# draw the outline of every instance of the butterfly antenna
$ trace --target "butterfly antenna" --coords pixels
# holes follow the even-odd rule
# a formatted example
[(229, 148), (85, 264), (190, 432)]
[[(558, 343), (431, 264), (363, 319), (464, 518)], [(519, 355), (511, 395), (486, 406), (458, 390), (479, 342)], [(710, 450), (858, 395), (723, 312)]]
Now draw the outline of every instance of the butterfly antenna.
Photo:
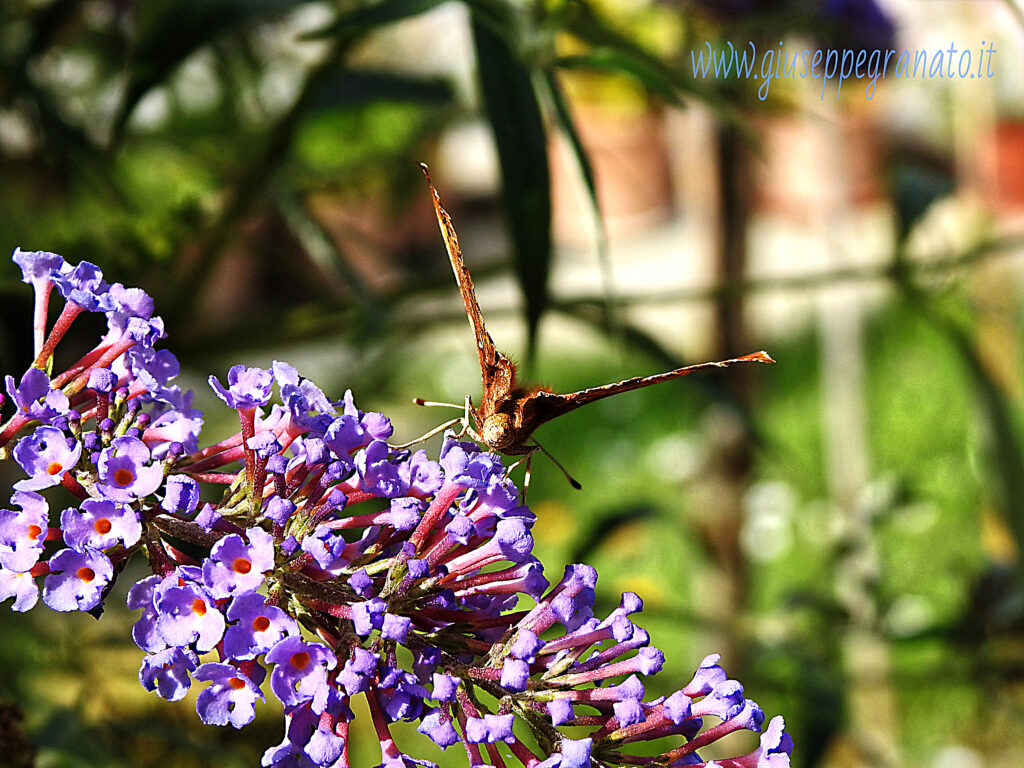
[(431, 407), (447, 407), (462, 410), (464, 409), (464, 405), (451, 403), (425, 400), (421, 398), (414, 398), (413, 403), (420, 406)]
[(572, 487), (578, 490), (582, 488), (581, 484), (576, 480), (571, 475), (561, 463), (546, 449), (541, 445), (535, 441), (534, 446), (542, 452), (558, 467)]

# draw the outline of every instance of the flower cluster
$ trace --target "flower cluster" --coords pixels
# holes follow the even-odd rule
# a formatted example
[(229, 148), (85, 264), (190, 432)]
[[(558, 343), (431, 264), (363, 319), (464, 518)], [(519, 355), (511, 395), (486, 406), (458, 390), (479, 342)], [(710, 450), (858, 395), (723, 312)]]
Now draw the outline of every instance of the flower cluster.
[[(706, 764), (696, 751), (739, 728), (762, 732), (765, 716), (709, 655), (688, 683), (668, 697), (647, 698), (642, 680), (660, 671), (664, 658), (634, 619), (643, 602), (631, 592), (603, 619), (593, 615), (597, 573), (587, 565), (571, 565), (553, 587), (532, 552), (534, 520), (499, 457), (448, 432), (438, 460), (388, 444), (393, 429), (386, 416), (359, 411), (350, 393), (337, 403), (283, 362), (266, 369), (234, 366), (225, 385), (211, 376), (214, 393), (239, 415), (240, 432), (222, 443), (199, 449), (200, 414), (191, 407), (191, 395), (171, 384), (178, 367), (173, 355), (154, 346), (164, 333), (144, 292), (108, 284), (94, 265), (71, 266), (55, 254), (17, 251), (13, 257), (36, 292), (36, 361), (18, 381), (7, 376), (6, 388), (15, 412), (0, 430), (0, 459), (13, 459), (24, 472), (0, 517), (0, 598), (22, 612), (41, 600), (53, 610), (98, 612), (129, 558), (144, 555), (152, 573), (128, 589), (128, 607), (142, 611), (131, 632), (144, 655), (138, 675), (142, 686), (173, 702), (183, 697), (194, 681), (205, 685), (197, 700), (198, 716), (207, 724), (245, 727), (269, 693), (284, 705), (285, 739), (264, 753), (263, 766), (347, 766), (353, 698), (364, 697), (381, 750), (380, 768), (433, 764), (405, 753), (391, 735), (390, 724), (406, 720), (443, 749), (460, 744), (473, 768), (519, 764), (529, 768), (642, 765), (760, 768), (787, 766), (792, 745), (779, 717), (769, 722), (754, 753)], [(82, 311), (104, 312), (110, 329), (98, 346), (61, 374), (50, 373), (54, 347)], [(58, 513), (43, 494), (58, 485), (77, 501)], [(63, 311), (47, 334), (47, 306), (54, 286), (64, 299)], [(654, 740), (661, 750), (633, 750), (635, 744)]]

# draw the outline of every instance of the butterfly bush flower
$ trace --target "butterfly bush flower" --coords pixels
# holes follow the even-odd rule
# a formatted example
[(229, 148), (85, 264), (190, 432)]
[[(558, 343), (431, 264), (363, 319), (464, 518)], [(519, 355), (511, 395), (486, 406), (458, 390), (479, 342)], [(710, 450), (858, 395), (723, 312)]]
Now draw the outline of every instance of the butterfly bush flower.
[(254, 591), (263, 583), (264, 574), (272, 569), (274, 562), (274, 549), (272, 536), (259, 527), (252, 527), (246, 533), (248, 544), (237, 534), (230, 534), (219, 540), (211, 549), (210, 556), (203, 564), (203, 582), (215, 598), (223, 598)]
[(186, 695), (191, 685), (190, 673), (198, 667), (198, 656), (194, 651), (177, 647), (164, 649), (148, 655), (144, 658), (139, 671), (139, 680), (145, 690), (155, 692), (162, 698), (171, 702), (178, 701)]
[(62, 430), (52, 426), (40, 426), (30, 435), (18, 442), (14, 450), (14, 459), (30, 477), (14, 483), (15, 489), (23, 491), (34, 491), (60, 484), (65, 473), (77, 463), (82, 451), (82, 446), (67, 436)]
[(119, 543), (128, 548), (140, 540), (142, 528), (136, 511), (129, 506), (107, 499), (87, 499), (81, 503), (79, 508), (67, 508), (61, 515), (61, 527), (66, 545), (76, 550), (83, 551), (88, 547), (101, 550), (110, 548)]
[[(194, 671), (193, 678), (202, 681), (208, 681), (212, 684), (203, 690), (198, 697), (196, 708), (201, 720), (207, 725), (225, 725), (230, 723), (234, 728), (240, 728), (255, 719), (255, 701), (265, 699), (257, 684), (237, 667), (228, 664), (209, 662), (201, 665)], [(252, 668), (263, 671), (261, 666)]]
[(13, 376), (6, 376), (6, 388), (12, 403), (24, 414), (47, 425), (58, 417), (67, 414), (70, 406), (67, 396), (59, 390), (52, 389), (49, 377), (42, 371), (36, 368), (30, 368), (22, 377), (20, 383), (16, 385)]
[(105, 498), (123, 502), (131, 502), (155, 492), (160, 486), (163, 480), (163, 468), (158, 464), (150, 464), (151, 452), (142, 440), (131, 436), (116, 437), (109, 447), (102, 451), (97, 463), (99, 486), (99, 491)]
[(12, 505), (21, 508), (15, 511), (0, 508), (0, 567), (19, 573), (27, 571), (37, 563), (43, 551), (44, 541), (48, 532), (48, 505), (45, 498), (35, 493), (15, 491), (11, 498)]
[(80, 552), (70, 549), (64, 549), (55, 554), (49, 561), (50, 574), (44, 580), (42, 597), (44, 602), (52, 609), (58, 611), (90, 610), (99, 604), (102, 590), (109, 582), (113, 574), (113, 568), (109, 559), (101, 552), (90, 549)]
[[(41, 601), (54, 610), (97, 612), (130, 558), (147, 562), (149, 571), (126, 591), (128, 608), (140, 612), (130, 634), (141, 650), (139, 683), (168, 701), (178, 701), (198, 681), (197, 715), (205, 724), (241, 728), (253, 720), (267, 690), (284, 710), (284, 740), (264, 752), (261, 765), (348, 768), (347, 745), (356, 711), (365, 711), (380, 748), (379, 768), (434, 765), (415, 754), (421, 743), (401, 740), (393, 725), (405, 721), (441, 749), (459, 748), (470, 766), (522, 765), (526, 768), (582, 768), (593, 765), (714, 765), (735, 768), (783, 768), (793, 747), (780, 718), (770, 720), (711, 654), (700, 663), (691, 679), (668, 696), (649, 696), (647, 683), (664, 665), (664, 656), (636, 620), (644, 603), (630, 592), (604, 617), (595, 612), (597, 572), (585, 564), (570, 565), (553, 585), (533, 552), (534, 518), (500, 457), (446, 433), (438, 458), (389, 445), (393, 429), (387, 416), (358, 410), (351, 392), (336, 402), (285, 362), (265, 369), (239, 365), (228, 370), (227, 387), (211, 376), (213, 392), (240, 416), (239, 433), (200, 448), (201, 414), (192, 407), (193, 395), (173, 383), (180, 367), (172, 353), (158, 347), (164, 327), (145, 292), (106, 281), (93, 264), (70, 265), (53, 253), (16, 251), (14, 257), (35, 293), (35, 359), (26, 371), (5, 378), (9, 404), (0, 432), (0, 460), (13, 461), (22, 471), (10, 494), (0, 497), (0, 600), (23, 612)], [(67, 369), (50, 373), (54, 351), (79, 313), (103, 312), (109, 330)], [(707, 763), (697, 752), (735, 730), (764, 731), (758, 748), (747, 754)], [(47, 323), (48, 306), (58, 296), (65, 302), (56, 322)], [(52, 516), (51, 489), (59, 484), (63, 495)]]

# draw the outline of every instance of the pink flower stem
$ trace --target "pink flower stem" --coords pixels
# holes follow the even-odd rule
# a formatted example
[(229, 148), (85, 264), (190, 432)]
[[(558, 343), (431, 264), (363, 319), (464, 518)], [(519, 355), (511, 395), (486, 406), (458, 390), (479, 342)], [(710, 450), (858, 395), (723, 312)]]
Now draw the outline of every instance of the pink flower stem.
[(38, 359), (42, 350), (46, 334), (46, 321), (48, 313), (48, 305), (53, 286), (52, 282), (48, 281), (44, 284), (34, 283), (35, 296), (33, 324), (34, 342), (34, 352)]
[(433, 532), (439, 521), (451, 506), (455, 499), (463, 489), (454, 483), (445, 483), (438, 492), (421, 519), (416, 528), (411, 535), (409, 541), (415, 546), (418, 553), (426, 537)]
[(45, 371), (47, 362), (52, 355), (55, 348), (67, 331), (74, 320), (85, 309), (79, 305), (69, 301), (62, 311), (48, 337), (37, 354), (32, 366)]

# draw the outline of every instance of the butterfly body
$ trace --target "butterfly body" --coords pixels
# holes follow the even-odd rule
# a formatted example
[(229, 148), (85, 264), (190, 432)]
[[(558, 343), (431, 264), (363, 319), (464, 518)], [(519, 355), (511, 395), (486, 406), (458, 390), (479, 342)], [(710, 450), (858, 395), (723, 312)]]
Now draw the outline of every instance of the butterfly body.
[(530, 455), (541, 447), (535, 442), (530, 442), (535, 429), (544, 423), (596, 400), (711, 368), (722, 368), (738, 362), (775, 362), (763, 351), (733, 359), (687, 366), (659, 374), (635, 377), (570, 393), (556, 393), (540, 387), (525, 387), (517, 382), (515, 364), (497, 349), (485, 325), (469, 271), (464, 262), (452, 221), (430, 180), (426, 165), (421, 165), (431, 191), (436, 215), (450, 261), (477, 344), (483, 389), (479, 406), (468, 400), (467, 407), (475, 428), (474, 437), (492, 449), (508, 455)]
[(532, 403), (545, 391), (539, 388), (529, 389), (515, 386), (502, 397), (484, 401), (480, 408), (476, 408), (472, 412), (477, 430), (483, 442), (491, 448), (510, 455), (522, 455), (534, 450), (526, 444), (533, 432), (544, 420), (539, 420), (532, 413)]

